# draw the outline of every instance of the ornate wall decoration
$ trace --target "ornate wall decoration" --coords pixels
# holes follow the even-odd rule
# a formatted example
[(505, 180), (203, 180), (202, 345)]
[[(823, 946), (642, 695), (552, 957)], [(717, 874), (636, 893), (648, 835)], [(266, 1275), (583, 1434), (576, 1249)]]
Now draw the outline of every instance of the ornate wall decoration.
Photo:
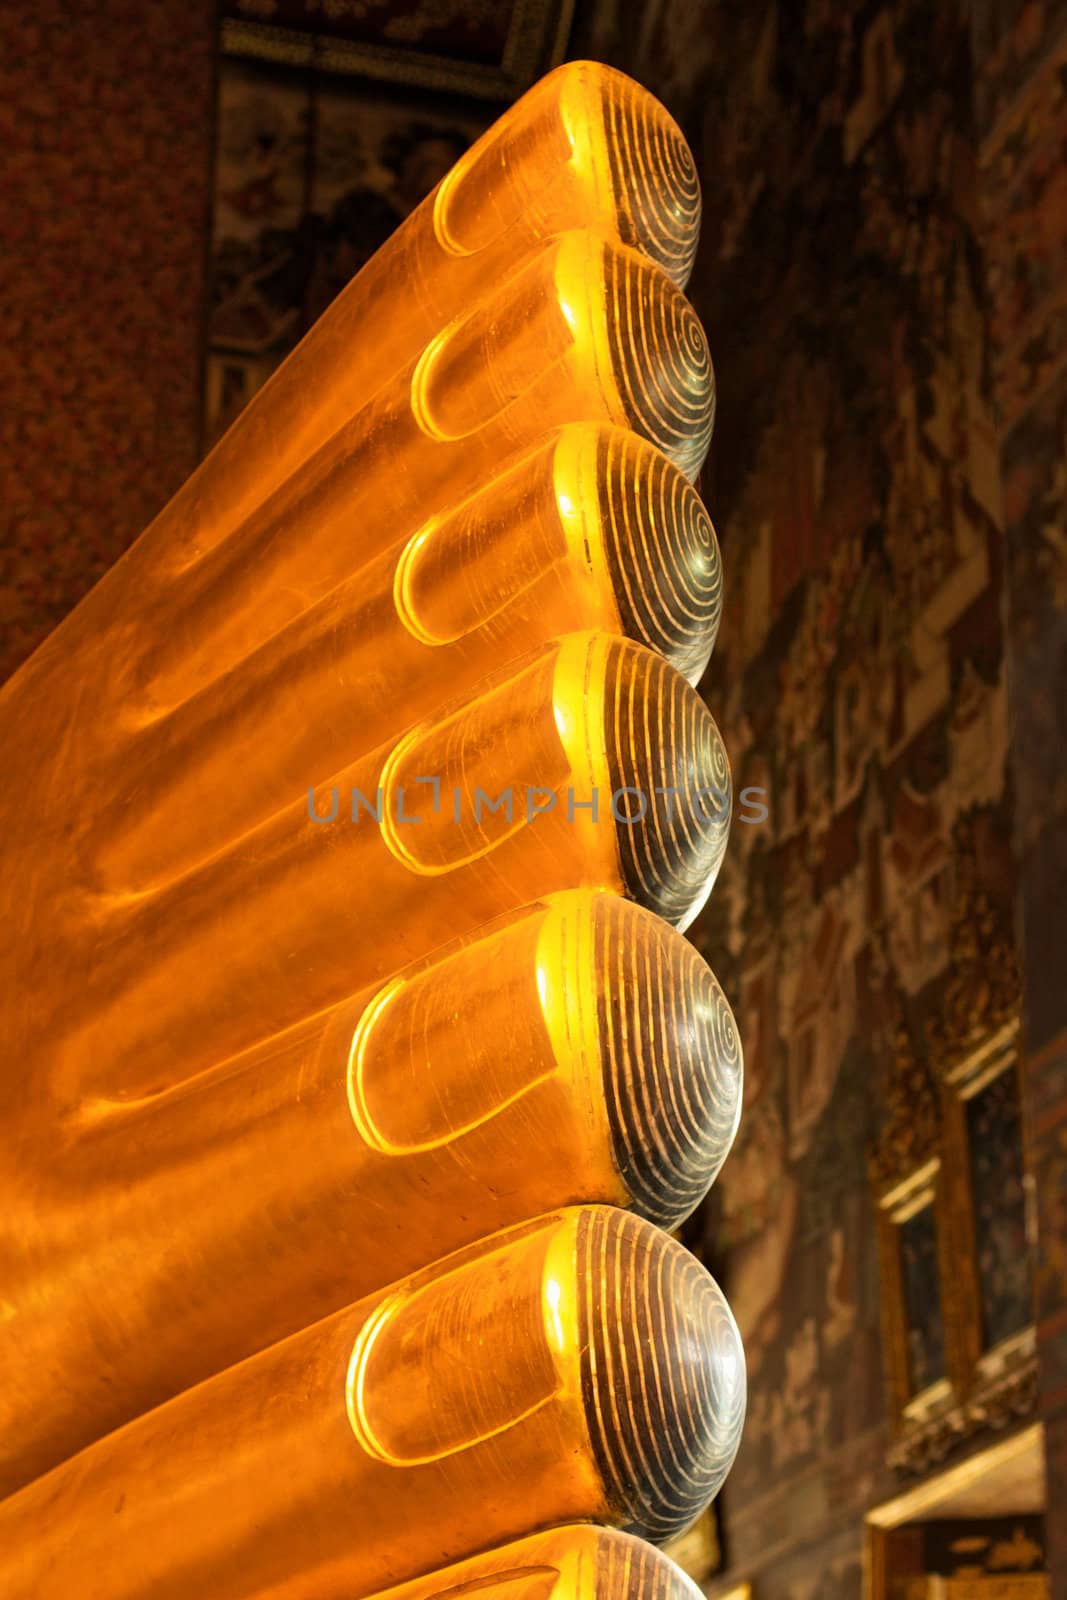
[(1000, 1516), (979, 1515), (948, 1520), (911, 1521), (892, 1527), (871, 1545), (871, 1600), (886, 1600), (889, 1595), (901, 1600), (1049, 1600), (1046, 1517), (1035, 1514)]
[(223, 60), (218, 90), (210, 310), (202, 443), (209, 449), (327, 306), (486, 126), (490, 116), (479, 106), (397, 93), (302, 72), (278, 73), (258, 64)]
[(573, 0), (227, 0), (223, 7), (222, 44), (228, 54), (336, 73), (354, 74), (388, 83), (465, 93), (502, 101), (514, 97), (562, 59), (573, 12)]
[[(903, 1016), (913, 1057), (928, 1059), (926, 1027), (950, 979), (959, 818), (974, 817), (977, 877), (999, 927), (1010, 931), (1012, 907), (997, 450), (973, 206), (968, 35), (952, 2), (879, 8), (696, 7), (666, 0), (635, 40), (619, 7), (621, 60), (661, 86), (701, 140), (707, 231), (693, 293), (719, 335), (716, 365), (738, 408), (723, 421), (709, 467), (735, 600), (724, 617), (707, 688), (728, 730), (739, 779), (768, 788), (770, 818), (742, 835), (697, 937), (744, 1017), (749, 1078), (739, 1146), (722, 1179), (716, 1242), (750, 1358), (750, 1414), (724, 1519), (726, 1548), (738, 1571), (789, 1591), (793, 1556), (766, 1553), (766, 1528), (804, 1502), (812, 1586), (834, 1593), (814, 1531), (875, 1495), (885, 1459), (879, 1227), (865, 1156), (884, 1111), (882, 1078)], [(923, 1097), (903, 1092), (898, 1127), (919, 1168), (925, 1121), (940, 1130), (941, 1091), (934, 1073)]]
[(941, 1107), (935, 1083), (927, 1062), (918, 1051), (898, 999), (892, 1036), (893, 1048), (892, 1061), (886, 1084), (885, 1121), (870, 1156), (871, 1177), (879, 1191), (890, 1192), (914, 1172), (934, 1160), (938, 1153), (941, 1134)]
[(1017, 1019), (1021, 1000), (1021, 981), (1017, 950), (1011, 930), (982, 880), (975, 817), (969, 814), (957, 821), (953, 836), (956, 890), (948, 934), (950, 965), (940, 1003), (926, 1027), (931, 1059), (939, 1073), (952, 1075), (969, 1054)]
[(1008, 978), (980, 982), (969, 1013), (963, 1002), (986, 965), (974, 955), (984, 942), (979, 900), (965, 870), (959, 904), (975, 915), (976, 938), (964, 942), (943, 1024), (927, 1031), (943, 1053), (936, 1081), (928, 1057), (917, 1052), (907, 1025), (899, 1025), (887, 1093), (888, 1115), (869, 1162), (878, 1218), (883, 1304), (884, 1356), (893, 1441), (889, 1465), (916, 1472), (940, 1460), (963, 1438), (982, 1428), (1003, 1428), (1031, 1411), (1036, 1399), (1031, 1261), (1019, 1073), (1017, 1008), (979, 1044), (950, 1052), (947, 1040), (973, 1040), (975, 1029), (1009, 1004)]
[(887, 1081), (887, 1117), (869, 1160), (876, 1202), (882, 1282), (883, 1338), (889, 1412), (895, 1435), (940, 1432), (960, 1399), (958, 1376), (960, 1365), (959, 1334), (946, 1284), (952, 1265), (952, 1238), (942, 1157), (943, 1118), (940, 1098), (925, 1056), (919, 1052), (898, 999), (892, 1059)]

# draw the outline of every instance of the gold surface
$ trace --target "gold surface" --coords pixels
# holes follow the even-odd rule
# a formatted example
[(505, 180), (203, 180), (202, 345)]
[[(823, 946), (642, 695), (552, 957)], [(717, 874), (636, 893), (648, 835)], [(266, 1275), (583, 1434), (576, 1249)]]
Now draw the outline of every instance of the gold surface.
[(69, 1131), (62, 1167), (42, 1170), (49, 1205), (21, 1203), (12, 1216), (28, 1262), (36, 1263), (39, 1299), (24, 1291), (15, 1323), (21, 1358), (5, 1387), (5, 1448), (11, 1474), (37, 1461), (43, 1469), (150, 1407), (372, 1290), (486, 1233), (573, 1199), (632, 1204), (658, 1222), (673, 1224), (700, 1199), (728, 1151), (739, 1115), (741, 1062), (734, 1020), (714, 978), (692, 946), (647, 911), (608, 896), (572, 891), (517, 913), (195, 1079), (147, 1100), (98, 1104)]
[(228, 533), (364, 404), (383, 382), (410, 362), (447, 323), (555, 234), (578, 226), (640, 250), (684, 286), (695, 254), (700, 218), (699, 188), (693, 158), (675, 123), (651, 96), (623, 76), (595, 63), (571, 63), (550, 74), (489, 129), (332, 305), (157, 520), (156, 533), (164, 539), (217, 539)]
[[(356, 1600), (557, 1522), (595, 1520), (669, 1538), (705, 1507), (734, 1457), (744, 1408), (744, 1361), (729, 1309), (704, 1269), (665, 1234), (700, 1201), (737, 1130), (741, 1061), (733, 1019), (715, 979), (681, 935), (708, 895), (728, 839), (730, 768), (713, 719), (694, 690), (718, 627), (722, 576), (713, 527), (692, 487), (715, 419), (714, 373), (702, 331), (681, 293), (695, 247), (700, 202), (690, 155), (663, 109), (609, 70), (580, 63), (553, 74), (493, 128), (346, 291), (140, 540), (0, 693), (0, 736), (22, 779), (0, 829), (6, 1058), (0, 1093), (4, 1379), (0, 1397), (0, 1591), (11, 1598)], [(535, 1581), (520, 1554), (506, 1588), (684, 1599), (686, 1580), (641, 1545), (575, 1529), (543, 1537)], [(452, 1587), (502, 1578), (489, 1553)]]
[[(433, 708), (444, 692), (455, 696), (540, 642), (586, 627), (624, 633), (662, 653), (693, 682), (704, 671), (721, 611), (721, 565), (713, 528), (693, 489), (660, 453), (624, 429), (577, 424), (553, 434), (460, 503), (367, 563), (225, 672), (214, 633), (209, 677), (196, 692), (132, 729), (112, 799), (112, 825), (105, 820), (95, 839), (105, 872), (128, 884), (180, 872), (284, 806), (319, 776), (333, 772)], [(205, 793), (221, 797), (217, 811), (204, 806)]]
[[(381, 1600), (441, 1600), (476, 1592), (485, 1600), (699, 1600), (701, 1591), (674, 1563), (647, 1543), (617, 1530), (573, 1524), (544, 1532), (490, 1551), (388, 1591)], [(317, 1600), (342, 1600), (346, 1591), (328, 1585), (319, 1591)]]
[(716, 1490), (736, 1452), (744, 1407), (744, 1363), (736, 1328), (720, 1291), (694, 1257), (652, 1225), (610, 1208), (579, 1208), (520, 1225), (319, 1323), (155, 1409), (0, 1503), (0, 1590), (12, 1600), (77, 1593), (86, 1600), (169, 1600), (206, 1586), (216, 1600), (269, 1590), (311, 1600), (327, 1581), (361, 1596), (548, 1523), (590, 1519), (666, 1535), (687, 1525)]

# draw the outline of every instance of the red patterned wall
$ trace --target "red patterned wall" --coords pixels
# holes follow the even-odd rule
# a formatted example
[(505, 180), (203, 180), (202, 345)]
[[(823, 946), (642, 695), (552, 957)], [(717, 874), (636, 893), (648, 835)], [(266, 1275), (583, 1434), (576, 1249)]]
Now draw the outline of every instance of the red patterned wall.
[(146, 5), (127, 0), (7, 0), (0, 12), (0, 200), (4, 243), (0, 282), (0, 393), (0, 678), (7, 676), (108, 568), (196, 464), (211, 151), (215, 21), (212, 0)]

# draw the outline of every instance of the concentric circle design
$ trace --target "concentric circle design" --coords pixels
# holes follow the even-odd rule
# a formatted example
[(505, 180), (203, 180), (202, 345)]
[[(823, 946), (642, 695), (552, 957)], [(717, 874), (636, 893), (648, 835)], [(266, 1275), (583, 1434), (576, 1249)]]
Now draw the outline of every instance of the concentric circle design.
[(668, 278), (635, 253), (604, 246), (608, 333), (613, 367), (630, 426), (664, 452), (690, 479), (696, 475), (707, 452), (714, 423), (715, 383), (713, 367), (704, 332), (690, 304)]
[(711, 520), (698, 495), (679, 470), (659, 452), (623, 429), (603, 430), (598, 444), (597, 474), (606, 557), (625, 633), (659, 652), (692, 683), (698, 681), (710, 657), (721, 617), (723, 586), (721, 555)]
[(642, 250), (681, 288), (687, 283), (697, 248), (701, 216), (700, 184), (693, 156), (679, 128), (654, 98), (635, 89), (635, 85), (623, 76), (612, 74), (606, 81), (603, 108), (605, 136), (625, 242)]
[(702, 1600), (702, 1591), (672, 1560), (648, 1543), (618, 1530), (604, 1529), (599, 1532), (596, 1556), (595, 1600)]
[(729, 1307), (711, 1276), (686, 1249), (646, 1221), (610, 1208), (587, 1208), (578, 1220), (577, 1267), (583, 1398), (595, 1456), (608, 1496), (628, 1530), (655, 1539), (667, 1538), (686, 1527), (714, 1496), (730, 1468), (739, 1443), (745, 1408), (745, 1370), (741, 1341)]
[(690, 685), (659, 656), (627, 641), (612, 641), (607, 650), (604, 696), (604, 733), (622, 878), (628, 896), (669, 921), (682, 924), (705, 897), (719, 869), (728, 838), (732, 806), (732, 782), (725, 748), (710, 712)]
[(638, 1213), (669, 1229), (689, 1215), (710, 1187), (728, 1153), (737, 1128), (742, 1087), (742, 1053), (734, 1016), (710, 968), (692, 945), (660, 919), (605, 894), (597, 902), (594, 924), (595, 969), (598, 977), (598, 1024), (606, 1105), (617, 1164)]

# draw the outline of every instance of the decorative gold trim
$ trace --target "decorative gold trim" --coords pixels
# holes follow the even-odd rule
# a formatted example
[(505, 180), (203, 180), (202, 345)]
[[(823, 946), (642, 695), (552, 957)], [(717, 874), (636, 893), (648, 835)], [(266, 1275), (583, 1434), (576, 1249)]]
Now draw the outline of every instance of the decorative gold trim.
[(960, 1379), (966, 1389), (974, 1383), (982, 1353), (983, 1310), (977, 1255), (974, 1191), (967, 1121), (967, 1103), (1005, 1072), (1015, 1071), (1021, 1115), (1025, 1099), (1019, 1046), (1020, 1020), (1017, 1011), (987, 1038), (948, 1067), (942, 1078), (943, 1149), (946, 1173), (946, 1212), (954, 1236), (952, 1293), (956, 1308), (957, 1334), (960, 1345)]
[(893, 1222), (900, 1226), (934, 1199), (940, 1162), (939, 1157), (933, 1157), (902, 1181), (883, 1194), (880, 1204), (891, 1214)]
[(908, 1524), (928, 1520), (937, 1515), (952, 1516), (953, 1506), (975, 1484), (1035, 1451), (1044, 1460), (1044, 1431), (1041, 1422), (1035, 1422), (907, 1490), (867, 1512), (865, 1518), (866, 1533), (863, 1556), (863, 1600), (888, 1600), (887, 1554), (888, 1542), (892, 1531)]
[(893, 1030), (893, 1052), (886, 1081), (886, 1115), (881, 1131), (870, 1152), (869, 1169), (879, 1202), (906, 1182), (940, 1152), (941, 1110), (936, 1084), (925, 1058), (917, 1049), (900, 1000), (896, 997)]
[(888, 1415), (894, 1436), (900, 1430), (910, 1393), (910, 1381), (907, 1359), (907, 1342), (902, 1269), (897, 1228), (888, 1210), (882, 1206), (877, 1213), (877, 1236), (881, 1271), (880, 1276), (884, 1371)]
[[(1043, 1600), (1051, 1593), (1048, 1573), (1027, 1573), (1017, 1573), (993, 1575), (985, 1574), (979, 1577), (947, 1577), (937, 1580), (931, 1579), (931, 1584), (939, 1581), (938, 1600)], [(933, 1597), (934, 1591), (932, 1587), (929, 1592)]]
[(946, 1276), (943, 1283), (942, 1298), (951, 1302), (952, 1340), (955, 1359), (955, 1374), (962, 1394), (969, 1388), (980, 1351), (981, 1333), (980, 1299), (975, 1241), (974, 1210), (971, 1187), (966, 1115), (963, 1103), (947, 1084), (943, 1084), (942, 1143), (945, 1172), (943, 1211), (947, 1244)]
[(1031, 1325), (1012, 1337), (1001, 1342), (981, 1355), (976, 1366), (976, 1374), (979, 1380), (994, 1380), (1007, 1370), (1026, 1361), (1036, 1346), (1036, 1328)]
[(945, 1414), (951, 1407), (954, 1396), (952, 1384), (947, 1377), (942, 1377), (909, 1400), (904, 1409), (904, 1419), (907, 1424), (920, 1426)]
[(953, 1087), (961, 1098), (971, 1098), (1005, 1070), (1017, 1056), (1020, 1027), (1020, 1015), (1016, 1011), (993, 1033), (976, 1047), (966, 1053), (944, 1071), (944, 1081)]
[(955, 1074), (959, 1062), (988, 1050), (1004, 1029), (1017, 1022), (1021, 999), (1021, 977), (1015, 940), (1003, 912), (995, 904), (981, 880), (975, 818), (961, 817), (953, 831), (956, 883), (948, 940), (953, 957), (938, 1012), (926, 1031), (931, 1060), (938, 1075)]
[(996, 1374), (979, 1378), (970, 1388), (962, 1401), (948, 1410), (917, 1425), (910, 1422), (888, 1452), (887, 1461), (890, 1467), (919, 1473), (942, 1459), (960, 1441), (984, 1429), (1000, 1430), (1033, 1413), (1036, 1408), (1038, 1392), (1038, 1375), (1034, 1331), (1030, 1328), (1028, 1335), (1014, 1350), (1014, 1358), (1007, 1360)]
[(968, 1396), (967, 1411), (973, 1426), (1000, 1429), (1036, 1409), (1038, 1394), (1038, 1370), (1035, 1327), (1030, 1326), (1013, 1339), (1004, 1341), (982, 1356), (977, 1368), (973, 1386)]
[(384, 83), (470, 95), (491, 100), (513, 99), (562, 60), (573, 19), (575, 0), (562, 0), (558, 8), (531, 0), (517, 1), (499, 66), (459, 61), (432, 53), (367, 44), (325, 34), (228, 17), (222, 19), (220, 33), (221, 50), (227, 55), (368, 78)]
[(869, 1515), (865, 1521), (862, 1557), (862, 1569), (861, 1590), (862, 1600), (884, 1600), (887, 1592), (886, 1550), (888, 1539), (887, 1528), (874, 1523)]
[(912, 1521), (927, 1520), (929, 1513), (942, 1509), (950, 1501), (990, 1474), (1036, 1449), (1043, 1451), (1044, 1430), (1041, 1422), (1036, 1422), (1009, 1437), (999, 1440), (972, 1456), (941, 1471), (936, 1477), (910, 1488), (866, 1513), (867, 1525), (881, 1529), (891, 1529)]
[[(1001, 1428), (1032, 1410), (1036, 1400), (1036, 1367), (1032, 1337), (1013, 1338), (991, 1352), (982, 1350), (982, 1301), (976, 1249), (975, 1213), (966, 1103), (1006, 1070), (1020, 1073), (1020, 1103), (1026, 1116), (1021, 1077), (1018, 968), (988, 897), (979, 887), (972, 824), (958, 826), (959, 872), (953, 928), (954, 965), (942, 1016), (926, 1032), (927, 1050), (918, 1050), (898, 996), (893, 1034), (894, 1050), (886, 1090), (887, 1116), (869, 1159), (880, 1250), (884, 1360), (892, 1441), (887, 1464), (899, 1470), (919, 1472), (940, 1460), (963, 1439), (984, 1427)], [(907, 1322), (898, 1228), (931, 1202), (935, 1208), (941, 1305), (945, 1350), (946, 1378), (917, 1396), (910, 1393)]]
[[(905, 1178), (884, 1191), (878, 1199), (877, 1225), (881, 1273), (883, 1342), (890, 1424), (896, 1441), (928, 1436), (940, 1439), (945, 1419), (953, 1414), (959, 1399), (956, 1378), (958, 1360), (946, 1287), (951, 1269), (951, 1242), (945, 1210), (945, 1187), (940, 1158), (934, 1156)], [(943, 1376), (919, 1393), (912, 1392), (908, 1345), (908, 1320), (901, 1255), (900, 1227), (928, 1205), (933, 1207), (937, 1240), (938, 1270), (946, 1370)]]

